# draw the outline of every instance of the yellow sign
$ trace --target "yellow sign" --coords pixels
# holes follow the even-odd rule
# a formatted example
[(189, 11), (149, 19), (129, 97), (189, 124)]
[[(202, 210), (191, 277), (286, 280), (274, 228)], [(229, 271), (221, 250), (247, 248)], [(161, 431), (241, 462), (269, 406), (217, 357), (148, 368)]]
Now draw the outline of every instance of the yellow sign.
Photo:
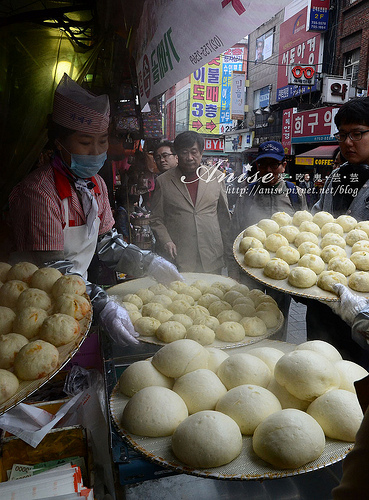
[(314, 164), (314, 158), (304, 157), (296, 157), (295, 160), (295, 164), (298, 165), (306, 165), (313, 166)]
[(219, 127), (220, 121), (220, 117), (222, 81), (222, 64), (217, 65), (217, 59), (195, 71), (191, 76), (190, 112), (189, 129), (204, 134), (220, 134)]

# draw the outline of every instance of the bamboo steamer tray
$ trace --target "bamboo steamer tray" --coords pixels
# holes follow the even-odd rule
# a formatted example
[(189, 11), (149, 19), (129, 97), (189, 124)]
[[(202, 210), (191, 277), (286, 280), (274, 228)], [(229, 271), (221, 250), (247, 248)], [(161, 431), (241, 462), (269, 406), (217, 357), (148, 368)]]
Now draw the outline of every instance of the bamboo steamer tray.
[[(80, 327), (80, 334), (75, 340), (65, 345), (58, 347), (59, 355), (59, 363), (56, 369), (43, 378), (31, 381), (24, 381), (20, 380), (18, 391), (10, 398), (0, 405), (0, 416), (23, 401), (34, 393), (50, 380), (58, 373), (59, 373), (78, 351), (88, 334), (91, 325), (93, 313), (91, 308), (89, 313), (79, 321)], [(84, 297), (90, 302), (89, 296), (84, 293)]]
[[(298, 288), (293, 286), (289, 283), (287, 278), (282, 280), (277, 280), (266, 276), (263, 271), (263, 268), (255, 268), (248, 266), (244, 263), (244, 254), (239, 251), (239, 244), (243, 237), (244, 229), (236, 238), (233, 244), (233, 254), (238, 264), (245, 273), (252, 278), (261, 283), (276, 290), (297, 296), (329, 302), (335, 302), (339, 301), (339, 297), (332, 292), (326, 291), (315, 285), (308, 288)], [(369, 298), (369, 292), (358, 292), (349, 288), (351, 292), (365, 298)], [(349, 258), (351, 254), (351, 247), (346, 244), (346, 253)], [(271, 258), (276, 257), (274, 252), (269, 251), (270, 256)], [(299, 264), (290, 265), (290, 269), (295, 267)], [(327, 263), (324, 269), (327, 270)], [(295, 248), (292, 243), (290, 246)], [(321, 238), (318, 237), (320, 243)]]
[[(296, 469), (278, 469), (259, 458), (252, 449), (252, 436), (243, 436), (242, 450), (239, 456), (231, 462), (220, 467), (200, 469), (191, 468), (178, 460), (171, 450), (171, 437), (153, 438), (138, 436), (130, 433), (121, 426), (121, 419), (124, 408), (130, 399), (121, 394), (117, 383), (112, 393), (109, 403), (113, 421), (119, 433), (126, 442), (152, 462), (159, 465), (173, 470), (179, 473), (183, 473), (201, 477), (228, 480), (249, 480), (274, 479), (305, 474), (326, 467), (342, 460), (352, 448), (354, 444), (327, 438), (325, 449), (319, 458)], [(283, 342), (268, 340), (259, 342), (258, 347), (272, 347), (288, 353), (297, 346)], [(230, 355), (243, 352), (249, 352), (253, 346), (245, 346), (228, 351)]]
[[(245, 337), (242, 341), (236, 342), (227, 342), (216, 339), (213, 343), (206, 346), (207, 347), (214, 347), (222, 349), (226, 349), (243, 346), (259, 342), (279, 332), (284, 323), (284, 317), (281, 311), (277, 326), (269, 329), (265, 335), (256, 337)], [(134, 293), (143, 288), (147, 288), (158, 283), (150, 277), (145, 277), (119, 284), (108, 289), (107, 293), (112, 296), (122, 297), (127, 294)], [(182, 273), (185, 283), (189, 285), (198, 280), (203, 280), (209, 283), (210, 285), (216, 282), (221, 282), (233, 286), (239, 283), (231, 278), (220, 275), (204, 273)], [(160, 341), (157, 337), (140, 336), (137, 338), (143, 342), (158, 345), (166, 345), (167, 343)]]

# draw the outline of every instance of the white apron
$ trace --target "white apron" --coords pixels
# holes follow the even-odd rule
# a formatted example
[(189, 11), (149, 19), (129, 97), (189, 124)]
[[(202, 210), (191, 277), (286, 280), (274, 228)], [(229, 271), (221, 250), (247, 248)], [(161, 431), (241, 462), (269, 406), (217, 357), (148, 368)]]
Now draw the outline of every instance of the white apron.
[(64, 236), (64, 251), (65, 259), (71, 261), (73, 264), (73, 271), (82, 275), (84, 279), (87, 279), (87, 271), (92, 259), (96, 248), (100, 222), (100, 218), (97, 216), (94, 222), (90, 237), (88, 239), (88, 231), (87, 224), (80, 226), (69, 227), (69, 219), (68, 198), (63, 198), (63, 204), (65, 212), (65, 220), (66, 224), (63, 230)]

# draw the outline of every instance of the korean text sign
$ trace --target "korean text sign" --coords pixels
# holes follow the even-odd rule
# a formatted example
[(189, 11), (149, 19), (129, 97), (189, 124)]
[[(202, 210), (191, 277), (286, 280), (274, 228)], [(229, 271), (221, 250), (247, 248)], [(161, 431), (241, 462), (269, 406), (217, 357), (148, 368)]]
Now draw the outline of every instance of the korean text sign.
[(244, 47), (233, 47), (224, 53), (218, 56), (204, 66), (192, 73), (191, 78), (190, 105), (190, 112), (189, 129), (202, 133), (211, 134), (220, 134), (232, 130), (233, 124), (231, 117), (231, 90), (233, 75), (233, 71), (237, 71), (242, 70), (243, 65)]
[(333, 110), (338, 108), (326, 107), (318, 108), (302, 112), (294, 113), (292, 116), (291, 139), (291, 143), (309, 143), (313, 142), (336, 141), (331, 135), (331, 130), (333, 115)]
[(278, 66), (277, 93), (276, 97), (277, 101), (285, 100), (291, 98), (295, 95), (303, 94), (316, 90), (316, 83), (313, 87), (307, 86), (302, 86), (288, 85), (289, 71), (290, 66), (295, 64), (316, 66), (320, 64), (320, 54), (321, 34), (314, 33), (306, 31), (307, 13), (307, 8), (305, 8), (281, 24), (280, 31), (280, 37)]

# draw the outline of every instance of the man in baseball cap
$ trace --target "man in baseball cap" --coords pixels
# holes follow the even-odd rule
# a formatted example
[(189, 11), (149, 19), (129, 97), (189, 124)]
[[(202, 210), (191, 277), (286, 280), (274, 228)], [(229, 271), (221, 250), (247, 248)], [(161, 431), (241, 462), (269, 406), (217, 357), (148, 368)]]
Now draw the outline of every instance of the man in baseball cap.
[(259, 146), (258, 155), (255, 161), (261, 180), (261, 184), (266, 184), (270, 186), (274, 186), (281, 181), (287, 164), (283, 147), (279, 142), (273, 141), (268, 141), (263, 143)]
[[(232, 244), (241, 231), (253, 224), (258, 223), (261, 219), (270, 218), (276, 212), (282, 211), (292, 215), (298, 210), (303, 210), (307, 208), (303, 191), (292, 183), (284, 180), (283, 176), (287, 164), (283, 147), (278, 141), (267, 141), (260, 145), (255, 163), (257, 168), (257, 180), (248, 184), (245, 192), (237, 200), (231, 222), (231, 236), (230, 241), (232, 245), (229, 245), (227, 250), (228, 270), (229, 276), (240, 281), (253, 288), (261, 288), (275, 298), (284, 315), (288, 317), (289, 298), (286, 294), (278, 292), (259, 284), (255, 281), (240, 274), (239, 267), (233, 256)], [(286, 327), (278, 332), (283, 341), (286, 335)]]

